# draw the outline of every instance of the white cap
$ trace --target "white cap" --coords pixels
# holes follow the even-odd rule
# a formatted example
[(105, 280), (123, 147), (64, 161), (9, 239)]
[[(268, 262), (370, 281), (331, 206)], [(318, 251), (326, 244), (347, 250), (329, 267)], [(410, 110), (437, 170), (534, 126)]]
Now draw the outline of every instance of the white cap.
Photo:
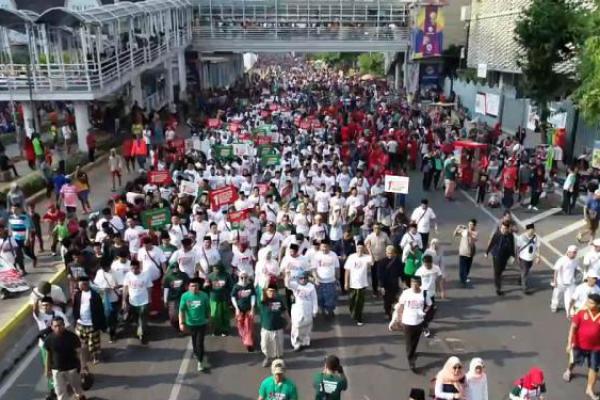
[(570, 245), (569, 247), (568, 245), (567, 252), (577, 252), (578, 250), (577, 246), (575, 245)]
[(598, 239), (595, 239), (592, 241), (592, 245), (598, 247), (600, 247), (600, 238), (596, 238)]
[(593, 268), (586, 273), (584, 278), (586, 279), (589, 278), (599, 278), (598, 273)]

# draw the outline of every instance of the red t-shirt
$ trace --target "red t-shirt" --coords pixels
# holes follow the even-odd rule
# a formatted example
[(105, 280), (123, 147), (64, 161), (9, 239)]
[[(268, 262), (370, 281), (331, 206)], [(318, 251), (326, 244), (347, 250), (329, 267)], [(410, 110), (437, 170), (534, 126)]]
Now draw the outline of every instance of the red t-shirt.
[(585, 309), (576, 313), (572, 320), (572, 322), (577, 328), (576, 332), (574, 336), (574, 341), (573, 345), (579, 349), (590, 351), (600, 351), (600, 313), (597, 313), (594, 318), (589, 310)]

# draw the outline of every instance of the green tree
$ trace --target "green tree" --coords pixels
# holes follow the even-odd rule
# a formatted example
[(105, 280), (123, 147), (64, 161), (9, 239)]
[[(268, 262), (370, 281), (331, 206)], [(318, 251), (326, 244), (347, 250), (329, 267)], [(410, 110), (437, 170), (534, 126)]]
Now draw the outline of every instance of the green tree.
[(523, 87), (525, 95), (533, 100), (540, 110), (540, 118), (545, 121), (549, 113), (548, 104), (556, 97), (570, 92), (575, 89), (576, 82), (567, 80), (569, 76), (557, 71), (557, 65), (563, 68), (573, 62), (578, 50), (585, 37), (587, 18), (587, 13), (578, 0), (532, 0), (530, 4), (521, 15), (517, 22), (515, 30), (515, 39), (522, 49), (517, 59), (517, 63), (522, 70), (524, 76)]
[(358, 63), (360, 70), (361, 74), (372, 74), (380, 76), (384, 75), (384, 57), (383, 53), (363, 53), (358, 56)]
[(600, 10), (596, 9), (590, 13), (589, 23), (591, 35), (586, 40), (582, 48), (580, 56), (580, 62), (578, 66), (578, 72), (581, 82), (579, 87), (575, 93), (574, 100), (578, 105), (585, 120), (592, 124), (600, 122), (600, 23)]

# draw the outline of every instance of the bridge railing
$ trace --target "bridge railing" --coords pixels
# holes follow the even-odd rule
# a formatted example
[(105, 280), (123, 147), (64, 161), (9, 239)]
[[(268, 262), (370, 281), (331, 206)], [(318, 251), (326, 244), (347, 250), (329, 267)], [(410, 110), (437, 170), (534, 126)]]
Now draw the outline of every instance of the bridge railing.
[(281, 41), (300, 40), (335, 40), (346, 41), (350, 40), (357, 41), (407, 41), (409, 37), (409, 29), (405, 27), (337, 27), (333, 28), (323, 27), (296, 26), (292, 27), (286, 26), (249, 27), (227, 26), (210, 26), (195, 24), (192, 29), (194, 42), (213, 39), (236, 40), (277, 40)]
[(157, 60), (163, 59), (170, 50), (181, 45), (185, 46), (188, 42), (187, 38), (177, 38), (177, 33), (173, 32), (163, 43), (149, 44), (133, 50), (124, 50), (111, 56), (101, 57), (101, 62), (91, 61), (86, 64), (82, 63), (72, 63), (66, 64), (54, 63), (30, 65), (24, 64), (0, 64), (0, 92), (9, 91), (24, 91), (43, 92), (62, 91), (87, 92), (99, 90), (120, 80), (125, 75)]

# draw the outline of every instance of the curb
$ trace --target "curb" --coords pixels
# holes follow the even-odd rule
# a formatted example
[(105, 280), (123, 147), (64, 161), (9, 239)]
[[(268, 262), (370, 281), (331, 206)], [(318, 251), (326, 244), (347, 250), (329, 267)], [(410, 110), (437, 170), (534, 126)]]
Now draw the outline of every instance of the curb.
[[(31, 317), (32, 309), (32, 305), (28, 302), (24, 304), (6, 324), (0, 328), (0, 342), (4, 340), (11, 334), (15, 327), (23, 322), (25, 318)], [(60, 270), (55, 273), (49, 280), (50, 284), (55, 284), (60, 281), (65, 277), (66, 272), (66, 268), (63, 266)]]

